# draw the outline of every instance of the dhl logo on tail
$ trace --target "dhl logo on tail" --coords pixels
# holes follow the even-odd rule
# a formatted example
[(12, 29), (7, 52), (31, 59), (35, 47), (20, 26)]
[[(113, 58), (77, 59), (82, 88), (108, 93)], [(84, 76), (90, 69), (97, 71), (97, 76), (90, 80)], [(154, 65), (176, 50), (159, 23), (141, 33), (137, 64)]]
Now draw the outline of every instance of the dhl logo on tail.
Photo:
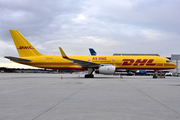
[(150, 60), (146, 59), (137, 59), (136, 61), (133, 59), (124, 59), (121, 61), (124, 61), (122, 65), (131, 66), (131, 65), (136, 66), (140, 65), (138, 66), (145, 66), (143, 65), (150, 66), (154, 66), (157, 64), (153, 63), (154, 59), (148, 59)]
[(20, 47), (16, 49), (35, 49), (31, 47), (33, 46), (18, 46)]

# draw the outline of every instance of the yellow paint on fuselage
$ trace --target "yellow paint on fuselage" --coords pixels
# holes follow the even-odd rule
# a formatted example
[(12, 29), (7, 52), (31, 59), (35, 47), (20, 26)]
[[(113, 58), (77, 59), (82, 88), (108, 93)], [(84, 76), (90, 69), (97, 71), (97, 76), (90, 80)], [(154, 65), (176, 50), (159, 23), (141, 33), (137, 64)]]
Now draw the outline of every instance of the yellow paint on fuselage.
[[(166, 62), (168, 59), (163, 57), (157, 56), (67, 56), (70, 58), (81, 60), (98, 63), (105, 64), (110, 64), (115, 66), (117, 70), (118, 69), (154, 69), (152, 70), (172, 69), (176, 68), (176, 65), (174, 63), (170, 63)], [(78, 70), (85, 69), (73, 63), (72, 61), (62, 58), (62, 56), (58, 55), (39, 55), (41, 56), (27, 57), (20, 57), (22, 58), (32, 60), (32, 62), (28, 63), (19, 62), (22, 64), (30, 65), (31, 66), (44, 68), (55, 69), (80, 69)], [(146, 61), (143, 63), (136, 63), (137, 59), (138, 60), (142, 61), (141, 62), (144, 60)], [(150, 65), (147, 65), (147, 64), (149, 60), (153, 60)], [(126, 59), (127, 60), (134, 60), (134, 62), (124, 61), (122, 61)], [(124, 65), (126, 64), (124, 62), (128, 63), (128, 65)]]

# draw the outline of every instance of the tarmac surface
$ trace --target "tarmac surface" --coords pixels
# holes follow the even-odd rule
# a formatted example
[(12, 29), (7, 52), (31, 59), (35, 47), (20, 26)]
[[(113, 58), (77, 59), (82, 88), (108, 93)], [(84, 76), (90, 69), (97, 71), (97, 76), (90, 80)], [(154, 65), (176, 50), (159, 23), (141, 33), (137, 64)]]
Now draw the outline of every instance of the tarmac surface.
[(166, 79), (152, 79), (152, 76), (123, 76), (123, 79), (119, 76), (95, 75), (95, 78), (84, 78), (84, 75), (72, 74), (56, 74), (22, 73), (0, 73), (0, 120), (180, 120), (180, 77), (166, 77)]

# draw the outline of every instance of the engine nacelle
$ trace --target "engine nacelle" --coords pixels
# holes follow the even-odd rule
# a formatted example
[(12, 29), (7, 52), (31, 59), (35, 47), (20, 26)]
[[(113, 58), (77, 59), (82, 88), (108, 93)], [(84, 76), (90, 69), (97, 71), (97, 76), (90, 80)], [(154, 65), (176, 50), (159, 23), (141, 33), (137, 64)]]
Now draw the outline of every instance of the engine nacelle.
[(100, 69), (98, 69), (100, 74), (105, 74), (109, 75), (114, 74), (116, 67), (112, 65), (107, 65), (109, 66), (102, 66), (98, 68)]

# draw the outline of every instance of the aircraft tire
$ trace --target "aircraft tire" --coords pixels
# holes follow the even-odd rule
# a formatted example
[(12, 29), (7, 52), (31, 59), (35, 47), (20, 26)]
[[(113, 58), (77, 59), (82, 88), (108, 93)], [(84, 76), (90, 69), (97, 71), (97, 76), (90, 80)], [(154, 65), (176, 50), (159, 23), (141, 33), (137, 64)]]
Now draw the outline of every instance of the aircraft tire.
[(94, 75), (92, 74), (87, 74), (86, 73), (85, 78), (94, 78)]
[(163, 78), (165, 78), (165, 74), (164, 73)]
[(157, 77), (157, 75), (153, 75), (153, 78), (156, 79)]

